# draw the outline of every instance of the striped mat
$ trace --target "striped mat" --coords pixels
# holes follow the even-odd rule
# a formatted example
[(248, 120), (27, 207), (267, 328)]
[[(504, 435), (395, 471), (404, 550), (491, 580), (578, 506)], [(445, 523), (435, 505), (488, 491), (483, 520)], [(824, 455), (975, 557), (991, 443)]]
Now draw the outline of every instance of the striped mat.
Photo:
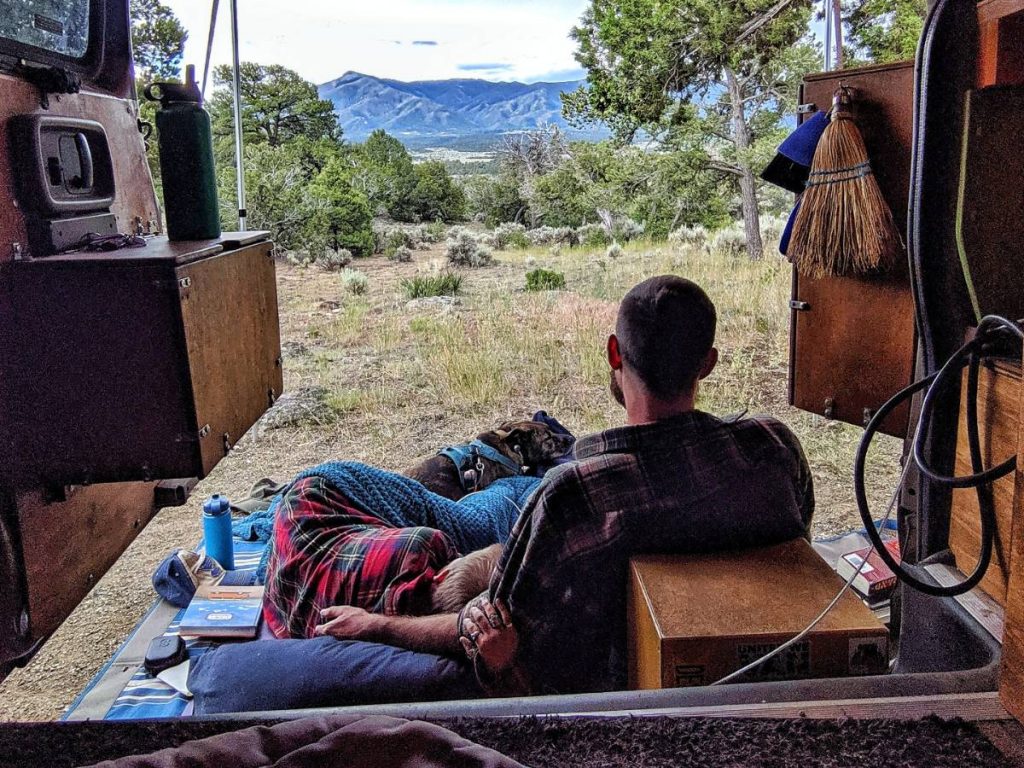
[[(191, 700), (167, 684), (148, 673), (139, 663), (133, 674), (113, 701), (102, 719), (107, 720), (127, 720), (180, 717), (190, 711)], [(147, 626), (160, 604), (168, 605), (158, 596), (153, 607), (139, 623), (118, 650), (97, 674), (64, 714), (62, 720), (76, 719), (75, 712), (89, 694), (104, 678), (112, 667), (116, 667), (133, 639), (137, 648), (139, 638), (148, 644), (151, 639), (163, 635), (176, 635), (185, 609), (180, 609), (166, 626)], [(260, 542), (245, 542), (235, 538), (235, 565), (237, 570), (256, 570), (266, 545)], [(190, 662), (225, 641), (192, 638), (185, 641)], [(149, 636), (140, 638), (140, 632)]]

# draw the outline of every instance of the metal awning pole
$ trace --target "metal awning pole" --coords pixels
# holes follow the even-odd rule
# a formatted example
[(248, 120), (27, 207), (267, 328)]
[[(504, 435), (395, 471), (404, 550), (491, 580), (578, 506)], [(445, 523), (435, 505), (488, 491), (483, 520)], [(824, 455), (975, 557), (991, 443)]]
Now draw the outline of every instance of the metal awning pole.
[(834, 27), (834, 38), (836, 51), (835, 55), (836, 66), (839, 70), (843, 68), (843, 42), (842, 19), (842, 12), (840, 0), (833, 0), (833, 8), (832, 12)]
[(831, 0), (824, 0), (824, 18), (825, 34), (824, 57), (824, 71), (832, 71), (832, 36), (833, 26), (831, 17), (833, 8)]
[(211, 56), (215, 33), (217, 16), (219, 8), (219, 0), (213, 0), (211, 10), (211, 14), (203, 74), (201, 93), (205, 99), (210, 67)]
[(243, 162), (243, 140), (241, 116), (240, 69), (237, 0), (230, 0), (230, 7), (232, 42), (233, 105), (235, 136), (238, 218), (240, 231), (246, 231), (246, 215), (245, 184)]

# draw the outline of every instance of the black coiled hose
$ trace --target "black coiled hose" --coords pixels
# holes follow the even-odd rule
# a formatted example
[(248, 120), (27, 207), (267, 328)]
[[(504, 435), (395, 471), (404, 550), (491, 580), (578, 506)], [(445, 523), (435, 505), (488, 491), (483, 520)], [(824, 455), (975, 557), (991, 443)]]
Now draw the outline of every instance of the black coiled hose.
[[(854, 464), (854, 486), (857, 505), (868, 536), (878, 554), (903, 583), (926, 594), (941, 597), (949, 597), (967, 593), (981, 581), (991, 561), (996, 525), (996, 515), (988, 484), (1015, 470), (1017, 457), (1011, 457), (988, 470), (983, 467), (977, 409), (978, 371), (982, 359), (993, 356), (1001, 349), (1005, 350), (1008, 338), (1013, 342), (1017, 360), (1021, 359), (1021, 343), (1024, 339), (1024, 333), (1018, 324), (997, 316), (986, 316), (979, 324), (975, 337), (959, 349), (939, 371), (905, 388), (888, 400), (871, 419), (860, 442)], [(885, 417), (907, 399), (927, 388), (921, 409), (920, 422), (912, 447), (913, 459), (927, 481), (954, 488), (975, 488), (978, 496), (981, 524), (981, 547), (977, 567), (963, 582), (949, 586), (938, 586), (921, 580), (906, 570), (888, 551), (874, 525), (866, 495), (864, 477), (866, 459), (871, 442)], [(945, 476), (932, 469), (925, 460), (924, 448), (929, 432), (928, 428), (939, 394), (952, 376), (960, 374), (965, 365), (968, 369), (966, 414), (972, 474), (964, 476)]]

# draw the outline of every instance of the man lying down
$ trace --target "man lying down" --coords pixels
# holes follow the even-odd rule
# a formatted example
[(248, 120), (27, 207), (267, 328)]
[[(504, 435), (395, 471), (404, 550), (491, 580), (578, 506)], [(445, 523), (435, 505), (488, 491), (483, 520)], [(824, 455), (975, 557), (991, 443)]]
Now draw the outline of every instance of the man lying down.
[[(353, 666), (353, 677), (359, 677), (358, 698), (343, 697), (345, 704), (382, 701), (381, 690), (394, 692), (393, 700), (412, 700), (409, 696), (438, 697), (564, 693), (623, 689), (626, 684), (626, 597), (629, 559), (636, 554), (702, 552), (768, 545), (808, 535), (814, 506), (811, 474), (796, 436), (779, 421), (765, 416), (722, 419), (694, 409), (699, 383), (716, 367), (715, 307), (700, 286), (677, 276), (659, 276), (636, 285), (620, 304), (615, 331), (607, 343), (611, 393), (626, 412), (627, 425), (579, 439), (573, 461), (550, 470), (525, 501), (485, 591), (458, 610), (431, 615), (404, 615), (359, 601), (357, 586), (338, 604), (310, 611), (298, 634), (314, 633), (321, 641), (344, 640), (346, 653), (377, 653), (381, 663)], [(400, 670), (423, 670), (424, 663), (436, 675), (458, 678), (440, 692), (396, 677)], [(278, 585), (291, 595), (285, 602), (316, 605), (318, 597), (304, 592), (304, 574), (297, 573), (290, 584)], [(267, 585), (275, 580), (273, 556)]]
[(311, 638), (322, 619), (320, 610), (340, 603), (384, 615), (421, 615), (459, 607), (485, 587), (500, 549), (540, 479), (520, 476), (497, 479), (484, 490), (456, 502), (435, 494), (413, 479), (354, 462), (335, 462), (304, 472), (287, 488), (274, 512), (274, 525), (268, 562), (263, 615), (269, 629), (278, 638)]

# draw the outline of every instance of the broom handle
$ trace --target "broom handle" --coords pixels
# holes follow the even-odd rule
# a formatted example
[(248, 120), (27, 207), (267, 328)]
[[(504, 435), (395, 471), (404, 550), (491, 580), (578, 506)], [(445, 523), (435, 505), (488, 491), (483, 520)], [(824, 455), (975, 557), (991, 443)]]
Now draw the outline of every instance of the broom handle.
[(832, 18), (834, 25), (835, 56), (836, 68), (843, 69), (843, 44), (842, 27), (841, 0), (832, 0)]

